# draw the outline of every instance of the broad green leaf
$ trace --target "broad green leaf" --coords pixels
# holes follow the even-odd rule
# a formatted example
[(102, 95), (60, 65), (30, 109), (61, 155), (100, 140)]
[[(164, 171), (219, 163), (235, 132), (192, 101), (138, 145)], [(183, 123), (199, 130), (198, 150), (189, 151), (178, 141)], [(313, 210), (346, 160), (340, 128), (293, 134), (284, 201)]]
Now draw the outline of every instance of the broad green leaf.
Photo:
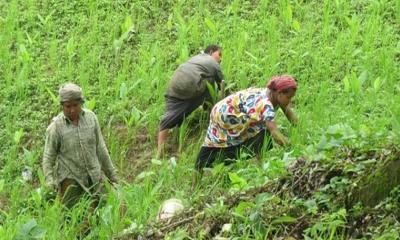
[(351, 27), (354, 25), (352, 19), (348, 18), (350, 17), (345, 16), (344, 18), (347, 24)]
[(101, 218), (102, 222), (106, 225), (110, 225), (112, 221), (111, 218), (112, 218), (111, 214), (112, 216), (111, 209), (112, 211), (112, 206), (110, 205), (105, 206), (102, 210), (101, 214)]
[(342, 81), (343, 81), (344, 86), (344, 90), (345, 92), (349, 92), (350, 90), (350, 83), (348, 77), (349, 76), (345, 76)]
[(24, 134), (22, 127), (21, 129), (20, 129), (14, 133), (14, 143), (18, 145), (20, 142), (20, 141)]
[(152, 171), (144, 171), (140, 173), (137, 177), (138, 179), (142, 179), (147, 177), (150, 176), (151, 176), (156, 174)]
[(31, 230), (37, 226), (37, 223), (35, 219), (30, 219), (30, 220), (26, 222), (26, 223), (22, 225), (18, 233), (17, 232), (16, 240), (29, 239), (30, 232), (33, 231)]
[(342, 125), (338, 124), (333, 125), (329, 126), (326, 132), (328, 134), (333, 136), (342, 135), (343, 130)]
[(261, 206), (264, 203), (270, 200), (273, 196), (269, 193), (261, 193), (257, 195), (255, 199), (255, 202), (257, 206)]
[(331, 148), (331, 147), (328, 143), (328, 141), (325, 135), (323, 135), (320, 140), (316, 147), (319, 150), (326, 150)]
[(142, 114), (140, 110), (139, 110), (134, 106), (133, 105), (131, 112), (131, 116), (135, 119), (136, 123), (140, 118)]
[(355, 57), (363, 53), (363, 52), (362, 48), (357, 48), (357, 49), (353, 51), (352, 56)]
[(307, 212), (309, 212), (315, 214), (317, 213), (318, 207), (317, 203), (316, 203), (315, 199), (309, 199), (311, 200), (307, 200), (304, 204), (304, 206), (308, 207), (307, 208)]
[(142, 117), (142, 112), (137, 109), (137, 108), (133, 106), (130, 113), (129, 118), (128, 120), (127, 118), (126, 124), (130, 127), (137, 125), (140, 121)]
[(177, 166), (176, 159), (175, 157), (171, 157), (169, 160), (170, 163), (172, 167), (176, 167)]
[(23, 148), (23, 153), (24, 151), (23, 156), (24, 162), (28, 164), (29, 166), (33, 166), (37, 160), (37, 158), (34, 151), (31, 151), (25, 148)]
[(96, 105), (96, 99), (94, 98), (90, 100), (86, 100), (85, 102), (86, 108), (92, 111), (93, 111)]
[(67, 43), (66, 48), (69, 58), (70, 57), (72, 57), (74, 55), (75, 51), (75, 46), (73, 37), (72, 37), (70, 38), (69, 39)]
[(283, 158), (282, 159), (284, 163), (288, 164), (296, 160), (296, 157), (291, 156), (291, 154), (295, 151), (293, 150), (289, 152), (284, 152)]
[(259, 209), (254, 209), (251, 213), (249, 217), (249, 220), (254, 223), (258, 222), (260, 218), (260, 211), (257, 210)]
[(115, 39), (113, 42), (113, 46), (116, 52), (118, 52), (122, 44), (122, 40), (118, 39)]
[(290, 4), (288, 4), (285, 10), (285, 15), (286, 19), (285, 19), (287, 23), (291, 23), (292, 22), (292, 18), (293, 14), (292, 8)]
[(179, 11), (175, 9), (174, 12), (175, 17), (177, 18), (177, 21), (180, 29), (181, 27), (182, 29), (186, 28), (186, 23), (180, 12), (181, 11)]
[(359, 82), (362, 84), (368, 79), (368, 73), (366, 70), (362, 72), (358, 77)]
[(162, 165), (162, 162), (159, 160), (155, 159), (151, 159), (151, 163), (157, 165)]
[(45, 88), (48, 93), (50, 96), (54, 104), (58, 104), (59, 102), (58, 97), (46, 86)]
[(30, 61), (30, 56), (25, 46), (21, 44), (19, 50), (19, 54), (23, 63), (26, 63)]
[(127, 95), (128, 91), (128, 89), (125, 82), (123, 82), (120, 84), (120, 88), (119, 95), (121, 99), (125, 99)]
[(295, 19), (292, 23), (292, 26), (294, 30), (298, 32), (299, 30), (300, 32), (301, 27), (300, 23), (296, 20)]
[(116, 54), (118, 52), (123, 42), (130, 36), (132, 32), (136, 32), (135, 31), (134, 25), (130, 16), (127, 16), (125, 19), (124, 23), (120, 26), (121, 30), (121, 34), (117, 40), (116, 38), (113, 42), (113, 46), (115, 50)]
[(184, 45), (180, 47), (180, 56), (178, 60), (178, 62), (180, 62), (184, 61), (188, 58), (189, 54), (188, 46), (186, 45)]
[(0, 179), (0, 194), (4, 188), (5, 179), (4, 181), (4, 179)]
[(173, 24), (172, 25), (173, 19), (173, 14), (171, 13), (168, 18), (167, 24), (167, 28), (168, 30), (172, 30)]
[(221, 163), (219, 164), (218, 164), (211, 169), (212, 176), (215, 176), (221, 174), (223, 171), (224, 173), (225, 167), (226, 166), (222, 163)]
[(34, 227), (30, 233), (30, 238), (33, 239), (43, 239), (45, 237), (46, 231), (46, 230), (41, 227), (37, 226), (35, 228)]
[(350, 79), (351, 83), (351, 85), (350, 83), (353, 93), (360, 93), (361, 89), (361, 84), (362, 84), (361, 80), (364, 79), (364, 76), (356, 77), (357, 76), (353, 73)]
[(151, 196), (153, 196), (158, 195), (158, 194), (160, 190), (160, 188), (164, 186), (164, 180), (162, 177), (157, 183), (151, 190)]
[(241, 216), (245, 216), (247, 215), (246, 213), (247, 209), (251, 209), (251, 208), (255, 207), (255, 204), (251, 202), (243, 201), (242, 202), (241, 201), (235, 209), (234, 212), (239, 215)]
[(382, 84), (382, 81), (380, 77), (378, 77), (374, 80), (373, 85), (373, 87), (376, 92), (379, 90)]
[(217, 31), (217, 28), (213, 22), (212, 21), (212, 20), (207, 17), (205, 17), (205, 23), (210, 30), (214, 33), (218, 32)]
[(394, 133), (400, 136), (400, 122), (398, 116), (396, 116), (393, 114), (392, 120), (392, 124), (394, 132)]
[(123, 33), (127, 32), (131, 30), (133, 26), (133, 22), (131, 17), (130, 16), (126, 16), (125, 19), (124, 23), (121, 26), (121, 32)]
[(228, 174), (232, 184), (234, 188), (240, 189), (244, 188), (247, 184), (247, 182), (244, 178), (240, 177), (237, 173), (230, 173)]
[(207, 81), (206, 80), (206, 85), (209, 93), (211, 97), (211, 102), (212, 100), (211, 104), (212, 106), (216, 104), (218, 100), (218, 89), (215, 82), (215, 84), (212, 84)]

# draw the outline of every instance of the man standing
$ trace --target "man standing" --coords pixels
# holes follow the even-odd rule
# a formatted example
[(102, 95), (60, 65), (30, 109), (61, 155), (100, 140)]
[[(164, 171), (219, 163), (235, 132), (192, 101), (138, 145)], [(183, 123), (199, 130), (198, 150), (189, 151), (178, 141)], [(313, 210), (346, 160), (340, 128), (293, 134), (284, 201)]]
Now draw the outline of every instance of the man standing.
[(101, 191), (102, 179), (102, 170), (112, 183), (117, 182), (115, 170), (113, 166), (103, 138), (97, 117), (93, 112), (82, 108), (83, 99), (81, 88), (75, 84), (67, 83), (60, 88), (59, 93), (60, 101), (63, 111), (54, 119), (47, 129), (46, 134), (46, 140), (43, 161), (43, 169), (45, 176), (47, 185), (54, 189), (58, 189), (59, 196), (64, 205), (69, 208), (76, 204), (83, 195), (96, 196)]
[(173, 75), (165, 95), (166, 105), (164, 114), (159, 126), (158, 141), (158, 147), (157, 156), (161, 157), (163, 153), (165, 143), (169, 135), (169, 130), (174, 127), (180, 125), (186, 117), (194, 111), (198, 107), (203, 104), (206, 99), (210, 97), (207, 87), (207, 82), (211, 84), (217, 83), (219, 88), (224, 79), (223, 74), (220, 68), (220, 64), (222, 55), (222, 49), (217, 45), (209, 45), (204, 51), (204, 52), (193, 57), (186, 62), (180, 65)]

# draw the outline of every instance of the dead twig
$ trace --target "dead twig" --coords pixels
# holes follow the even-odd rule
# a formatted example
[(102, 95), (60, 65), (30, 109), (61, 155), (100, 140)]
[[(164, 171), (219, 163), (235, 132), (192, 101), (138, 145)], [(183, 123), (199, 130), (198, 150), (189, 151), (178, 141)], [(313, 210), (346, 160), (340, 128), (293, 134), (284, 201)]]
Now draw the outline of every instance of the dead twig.
[(204, 211), (202, 211), (193, 216), (183, 219), (180, 220), (176, 222), (171, 223), (158, 229), (156, 229), (156, 231), (152, 230), (148, 230), (150, 231), (146, 234), (146, 238), (149, 238), (155, 235), (157, 235), (157, 237), (164, 237), (166, 233), (182, 225), (192, 221), (199, 217), (204, 215)]

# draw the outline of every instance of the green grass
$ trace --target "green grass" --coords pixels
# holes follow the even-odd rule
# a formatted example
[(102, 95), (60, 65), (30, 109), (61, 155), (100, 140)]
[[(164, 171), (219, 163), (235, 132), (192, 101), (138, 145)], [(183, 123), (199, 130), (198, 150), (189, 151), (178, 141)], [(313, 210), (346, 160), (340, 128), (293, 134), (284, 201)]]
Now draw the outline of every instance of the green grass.
[[(160, 202), (171, 197), (183, 198), (187, 206), (200, 203), (203, 198), (230, 192), (229, 172), (244, 178), (249, 186), (257, 186), (270, 179), (286, 175), (282, 168), (293, 158), (307, 154), (317, 154), (315, 147), (330, 126), (342, 124), (367, 137), (355, 141), (354, 146), (373, 149), (400, 143), (400, 60), (400, 4), (399, 0), (311, 1), (296, 0), (222, 1), (106, 1), (0, 0), (0, 239), (13, 239), (30, 219), (36, 219), (38, 229), (46, 230), (44, 239), (72, 239), (77, 233), (77, 218), (87, 205), (83, 204), (66, 214), (59, 204), (50, 204), (35, 190), (44, 185), (40, 167), (46, 127), (60, 110), (55, 97), (60, 84), (70, 81), (80, 84), (88, 101), (87, 105), (98, 115), (113, 161), (124, 178), (119, 194), (109, 194), (106, 206), (99, 211), (100, 219), (88, 238), (95, 239), (106, 239), (134, 222), (139, 226), (154, 222)], [(210, 43), (222, 44), (223, 50), (222, 68), (227, 82), (235, 90), (256, 86), (263, 87), (272, 75), (290, 73), (298, 80), (299, 89), (295, 99), (295, 109), (300, 119), (299, 127), (293, 129), (280, 113), (277, 121), (291, 140), (293, 146), (285, 149), (277, 147), (263, 158), (264, 169), (243, 160), (204, 180), (193, 194), (190, 190), (193, 166), (205, 133), (207, 114), (201, 111), (178, 131), (180, 155), (175, 168), (166, 161), (150, 163), (150, 159), (155, 155), (157, 126), (163, 111), (166, 84), (177, 66)], [(349, 238), (335, 226), (322, 232), (313, 231), (325, 239)], [(33, 182), (24, 182), (20, 174), (25, 167), (33, 171)], [(245, 238), (254, 238), (255, 225), (247, 221)], [(321, 222), (336, 216), (333, 210), (320, 217)], [(126, 213), (120, 214), (119, 209), (122, 203), (126, 204)], [(64, 224), (65, 215), (71, 215), (71, 224)], [(397, 225), (388, 223), (386, 234)], [(147, 177), (137, 178), (142, 171), (149, 173)], [(376, 230), (375, 237), (385, 232)], [(146, 135), (145, 139), (138, 139), (137, 135)], [(237, 236), (242, 235), (235, 224)]]

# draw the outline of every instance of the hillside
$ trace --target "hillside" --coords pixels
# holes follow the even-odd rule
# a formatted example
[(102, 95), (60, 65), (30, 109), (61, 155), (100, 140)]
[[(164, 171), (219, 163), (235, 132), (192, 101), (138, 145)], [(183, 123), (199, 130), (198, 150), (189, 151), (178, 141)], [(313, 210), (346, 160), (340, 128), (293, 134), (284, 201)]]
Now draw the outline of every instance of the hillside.
[[(85, 107), (94, 111), (98, 116), (105, 140), (121, 181), (107, 196), (103, 207), (90, 217), (91, 230), (86, 239), (160, 239), (211, 239), (217, 235), (232, 239), (398, 239), (400, 230), (399, 178), (358, 189), (376, 176), (399, 173), (396, 165), (400, 158), (400, 0), (309, 1), (305, 0), (161, 1), (93, 0), (66, 1), (0, 0), (0, 239), (75, 239), (79, 234), (79, 216), (86, 214), (88, 203), (83, 202), (70, 211), (64, 211), (59, 202), (51, 200), (44, 192), (44, 179), (41, 166), (46, 128), (60, 110), (57, 92), (60, 85), (66, 82), (75, 82), (81, 86), (86, 98)], [(264, 87), (271, 75), (292, 74), (299, 84), (294, 106), (300, 120), (298, 127), (292, 127), (280, 112), (277, 117), (281, 130), (290, 138), (291, 146), (286, 148), (277, 146), (264, 154), (262, 162), (241, 160), (229, 166), (218, 165), (208, 171), (196, 189), (191, 189), (195, 161), (206, 131), (209, 112), (198, 108), (174, 133), (171, 154), (164, 159), (156, 159), (156, 135), (159, 121), (164, 110), (164, 93), (170, 77), (180, 64), (212, 43), (220, 44), (223, 48), (222, 67), (230, 92), (251, 87)], [(161, 202), (170, 198), (180, 198), (186, 210), (170, 223), (155, 223)], [(381, 188), (379, 197), (370, 202), (363, 197)], [(220, 234), (221, 227), (227, 223), (233, 224), (231, 231)], [(24, 174), (32, 175), (31, 179), (22, 178)]]

